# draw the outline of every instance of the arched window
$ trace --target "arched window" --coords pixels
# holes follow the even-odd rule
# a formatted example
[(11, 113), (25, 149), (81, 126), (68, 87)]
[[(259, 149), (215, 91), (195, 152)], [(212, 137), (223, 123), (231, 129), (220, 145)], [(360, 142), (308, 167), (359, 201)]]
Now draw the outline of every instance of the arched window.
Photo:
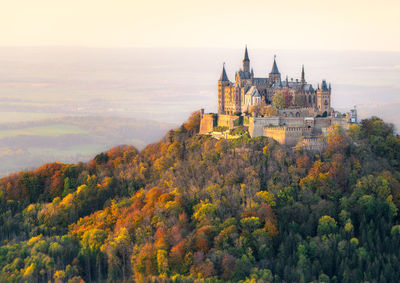
[(313, 98), (313, 102), (315, 105), (316, 101), (316, 96), (314, 94)]
[(311, 96), (308, 96), (308, 101), (310, 105), (311, 103)]
[(325, 101), (325, 105), (328, 105), (328, 101), (326, 99)]
[(294, 116), (292, 112), (290, 112), (289, 116), (292, 117)]
[(298, 111), (296, 114), (296, 117), (300, 117), (300, 113)]

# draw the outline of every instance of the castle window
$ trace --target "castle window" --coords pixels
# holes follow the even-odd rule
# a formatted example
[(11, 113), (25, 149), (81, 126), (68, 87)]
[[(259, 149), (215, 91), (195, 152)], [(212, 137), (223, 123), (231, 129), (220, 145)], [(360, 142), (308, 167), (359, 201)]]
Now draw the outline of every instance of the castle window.
[(313, 96), (313, 103), (316, 103), (316, 98), (317, 97)]
[(311, 103), (311, 96), (308, 96), (308, 101), (310, 105)]
[(296, 114), (296, 117), (300, 117), (300, 113), (298, 111)]
[(328, 105), (328, 101), (326, 99), (324, 104), (327, 105)]
[(292, 117), (294, 116), (292, 112), (290, 112), (289, 116)]

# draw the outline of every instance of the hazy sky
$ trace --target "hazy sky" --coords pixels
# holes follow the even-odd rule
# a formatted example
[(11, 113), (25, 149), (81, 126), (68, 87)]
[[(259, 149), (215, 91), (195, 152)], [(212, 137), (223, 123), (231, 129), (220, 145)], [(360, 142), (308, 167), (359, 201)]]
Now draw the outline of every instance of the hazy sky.
[(145, 0), (141, 1), (133, 0), (14, 0), (10, 1), (2, 0), (0, 7), (0, 46), (53, 45), (68, 45), (108, 47), (242, 47), (245, 43), (254, 48), (289, 49), (330, 49), (400, 51), (400, 0), (394, 0), (284, 0), (242, 0)]

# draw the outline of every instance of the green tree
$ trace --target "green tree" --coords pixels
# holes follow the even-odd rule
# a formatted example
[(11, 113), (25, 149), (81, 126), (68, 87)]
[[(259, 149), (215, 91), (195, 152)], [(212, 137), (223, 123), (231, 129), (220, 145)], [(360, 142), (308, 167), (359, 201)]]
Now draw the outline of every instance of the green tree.
[(277, 108), (280, 109), (281, 109), (285, 107), (285, 99), (283, 94), (282, 91), (278, 91), (273, 95), (272, 100), (273, 105)]

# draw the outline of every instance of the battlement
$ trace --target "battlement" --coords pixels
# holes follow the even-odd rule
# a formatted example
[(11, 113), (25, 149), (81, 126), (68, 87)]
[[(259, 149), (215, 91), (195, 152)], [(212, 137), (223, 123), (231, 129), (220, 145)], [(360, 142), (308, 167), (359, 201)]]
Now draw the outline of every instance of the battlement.
[(301, 137), (312, 134), (312, 128), (298, 127), (277, 126), (279, 127), (265, 127), (262, 135), (272, 138), (282, 144), (285, 144), (291, 146), (295, 146), (298, 142)]

